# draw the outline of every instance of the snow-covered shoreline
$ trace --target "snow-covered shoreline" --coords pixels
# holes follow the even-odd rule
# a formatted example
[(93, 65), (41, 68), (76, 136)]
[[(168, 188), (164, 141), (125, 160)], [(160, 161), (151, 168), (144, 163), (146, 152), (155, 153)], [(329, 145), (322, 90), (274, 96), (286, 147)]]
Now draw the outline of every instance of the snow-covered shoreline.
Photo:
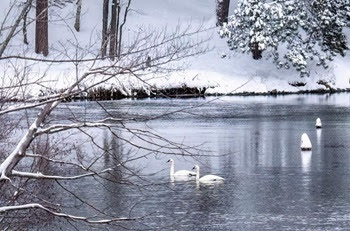
[[(327, 70), (312, 64), (309, 77), (300, 78), (299, 74), (296, 70), (277, 69), (275, 65), (264, 57), (260, 60), (253, 60), (250, 54), (235, 53), (229, 50), (225, 39), (221, 39), (218, 33), (218, 28), (212, 28), (215, 23), (215, 1), (205, 0), (186, 1), (182, 0), (175, 1), (169, 0), (148, 0), (146, 5), (144, 0), (132, 0), (132, 10), (125, 26), (125, 36), (129, 41), (135, 31), (144, 30), (151, 28), (160, 29), (166, 27), (170, 31), (180, 23), (185, 26), (190, 24), (194, 28), (200, 25), (209, 29), (199, 36), (211, 38), (208, 43), (209, 51), (199, 56), (190, 57), (183, 61), (187, 68), (179, 72), (156, 74), (151, 73), (140, 78), (136, 78), (132, 76), (124, 76), (105, 82), (101, 87), (107, 89), (120, 90), (124, 96), (133, 97), (133, 92), (138, 91), (151, 95), (152, 89), (159, 89), (163, 90), (186, 87), (191, 88), (206, 89), (205, 94), (210, 95), (240, 95), (282, 94), (312, 93), (338, 91), (348, 91), (350, 87), (349, 81), (350, 77), (349, 55), (342, 57), (336, 57)], [(88, 0), (83, 2), (83, 10), (81, 32), (76, 32), (66, 26), (74, 24), (75, 4), (68, 4), (64, 9), (55, 9), (50, 15), (52, 20), (49, 25), (50, 53), (47, 59), (61, 58), (65, 54), (53, 51), (59, 50), (62, 44), (69, 45), (77, 44), (81, 49), (88, 48), (95, 52), (99, 52), (102, 17), (102, 5), (93, 0)], [(45, 74), (41, 85), (32, 85), (25, 98), (36, 97), (49, 89), (55, 91), (66, 88), (77, 76), (76, 66), (71, 63), (63, 63), (51, 65), (44, 63), (37, 63), (26, 60), (12, 59), (11, 62), (16, 64), (16, 69), (12, 68), (7, 60), (0, 60), (0, 72), (9, 77), (14, 76), (17, 70), (28, 73), (28, 83), (32, 79), (36, 79)], [(28, 33), (29, 45), (23, 45), (22, 34), (18, 33), (11, 43), (6, 55), (16, 55), (42, 58), (42, 56), (34, 53), (34, 22), (28, 26)], [(2, 9), (0, 14), (2, 20), (11, 1), (5, 0), (1, 3)], [(89, 62), (79, 66), (79, 74), (88, 71)], [(75, 55), (76, 47), (68, 47), (66, 55)], [(317, 84), (321, 81), (328, 84), (333, 90), (329, 90), (325, 85)], [(301, 82), (303, 86), (296, 87), (291, 85), (295, 82)], [(65, 19), (64, 23), (60, 23), (57, 18)], [(235, 7), (235, 0), (231, 4), (231, 8)], [(198, 39), (198, 35), (194, 35), (194, 39)], [(83, 58), (91, 58), (88, 54)]]
[[(350, 88), (344, 89), (333, 89), (333, 90), (318, 88), (320, 89), (310, 90), (286, 91), (279, 91), (276, 89), (271, 91), (265, 92), (250, 92), (246, 91), (238, 92), (233, 92), (225, 94), (221, 93), (207, 93), (208, 88), (200, 88), (183, 86), (178, 88), (155, 89), (148, 91), (143, 90), (145, 89), (133, 89), (129, 95), (117, 89), (100, 87), (96, 89), (90, 89), (87, 93), (75, 95), (72, 95), (63, 101), (68, 102), (74, 100), (90, 100), (95, 101), (114, 100), (118, 100), (128, 98), (136, 99), (151, 98), (187, 98), (206, 97), (239, 96), (247, 96), (251, 97), (258, 96), (275, 96), (298, 95), (307, 95), (311, 94), (324, 95), (344, 93), (350, 93)], [(32, 101), (36, 101), (34, 96)], [(21, 99), (17, 99), (19, 100), (14, 101), (21, 101)]]

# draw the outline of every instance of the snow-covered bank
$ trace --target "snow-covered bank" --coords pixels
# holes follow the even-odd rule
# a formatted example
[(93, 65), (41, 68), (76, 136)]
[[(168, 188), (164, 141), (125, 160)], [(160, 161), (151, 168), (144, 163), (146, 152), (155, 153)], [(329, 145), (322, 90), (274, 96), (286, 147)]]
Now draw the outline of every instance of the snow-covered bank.
[[(317, 91), (321, 89), (327, 90), (327, 86), (317, 83), (321, 81), (327, 83), (334, 89), (342, 90), (350, 88), (349, 79), (350, 68), (348, 64), (350, 60), (349, 55), (345, 57), (336, 57), (327, 70), (314, 66), (311, 69), (310, 77), (300, 78), (299, 73), (294, 70), (277, 69), (271, 60), (253, 60), (251, 55), (234, 53), (228, 49), (225, 39), (218, 38), (218, 28), (212, 28), (215, 24), (215, 1), (209, 0), (194, 0), (190, 1), (182, 0), (132, 0), (132, 9), (126, 23), (124, 37), (126, 42), (131, 41), (134, 34), (141, 30), (149, 30), (154, 29), (159, 30), (165, 26), (171, 31), (179, 24), (184, 25), (192, 24), (193, 29), (200, 25), (210, 29), (200, 35), (202, 38), (211, 37), (209, 43), (210, 51), (198, 57), (190, 57), (184, 61), (187, 67), (184, 71), (162, 74), (146, 74), (139, 79), (133, 76), (125, 76), (110, 80), (104, 84), (105, 88), (120, 89), (125, 95), (131, 95), (134, 90), (141, 90), (147, 93), (152, 89), (179, 88), (186, 86), (191, 88), (206, 89), (207, 94), (265, 93), (274, 92), (300, 92)], [(50, 17), (51, 21), (49, 27), (50, 54), (48, 58), (73, 58), (79, 50), (81, 56), (85, 58), (93, 57), (99, 52), (102, 18), (102, 2), (93, 0), (85, 0), (83, 4), (83, 10), (81, 32), (76, 32), (70, 28), (74, 25), (75, 4), (69, 4), (64, 8), (50, 9)], [(29, 74), (29, 80), (39, 78), (45, 74), (42, 84), (32, 86), (29, 95), (37, 95), (42, 91), (49, 89), (63, 89), (76, 78), (76, 66), (71, 63), (60, 63), (49, 66), (45, 63), (37, 64), (27, 60), (11, 60), (20, 70)], [(18, 33), (7, 51), (6, 55), (23, 55), (42, 58), (34, 53), (34, 22), (28, 26), (28, 33), (29, 45), (23, 45), (22, 34)], [(19, 71), (3, 59), (0, 63), (0, 72), (11, 78)], [(0, 20), (4, 18), (10, 6), (11, 0), (1, 1)], [(89, 63), (85, 63), (79, 67), (79, 74), (89, 69)], [(300, 82), (303, 86), (291, 86), (296, 82)], [(34, 19), (34, 13), (32, 9), (30, 18)], [(235, 7), (235, 0), (231, 4)], [(192, 36), (195, 40), (198, 35)], [(83, 53), (87, 48), (89, 52)]]

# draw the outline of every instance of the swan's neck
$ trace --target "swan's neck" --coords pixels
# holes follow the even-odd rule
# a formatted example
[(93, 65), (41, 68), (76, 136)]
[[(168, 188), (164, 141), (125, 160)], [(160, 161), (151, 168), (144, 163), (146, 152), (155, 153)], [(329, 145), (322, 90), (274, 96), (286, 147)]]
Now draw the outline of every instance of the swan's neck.
[(198, 166), (196, 169), (196, 180), (199, 180), (200, 176), (199, 171), (200, 171)]
[(175, 172), (174, 167), (174, 162), (171, 162), (170, 173), (171, 176), (173, 176)]

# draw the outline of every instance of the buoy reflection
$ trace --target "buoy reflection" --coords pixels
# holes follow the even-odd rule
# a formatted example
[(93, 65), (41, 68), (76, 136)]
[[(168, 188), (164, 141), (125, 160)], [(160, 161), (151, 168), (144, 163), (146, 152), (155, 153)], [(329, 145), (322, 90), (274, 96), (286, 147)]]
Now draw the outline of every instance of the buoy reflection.
[(306, 172), (310, 171), (311, 165), (312, 151), (301, 151), (301, 155), (302, 167), (303, 171)]

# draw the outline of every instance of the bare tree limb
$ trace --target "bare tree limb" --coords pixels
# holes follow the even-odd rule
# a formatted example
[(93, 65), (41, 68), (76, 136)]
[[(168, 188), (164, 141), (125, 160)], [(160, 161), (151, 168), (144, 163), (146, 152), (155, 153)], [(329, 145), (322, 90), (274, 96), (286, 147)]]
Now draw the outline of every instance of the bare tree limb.
[(97, 173), (88, 173), (80, 175), (74, 176), (59, 176), (49, 175), (45, 175), (39, 172), (38, 173), (22, 172), (14, 170), (13, 169), (11, 175), (13, 176), (30, 178), (41, 179), (61, 180), (74, 180), (90, 176), (100, 175), (99, 174), (105, 173), (112, 170), (112, 169), (108, 168), (110, 169), (106, 169)]
[(93, 220), (86, 217), (70, 215), (69, 214), (56, 212), (40, 204), (36, 203), (32, 203), (30, 204), (25, 204), (21, 205), (9, 206), (0, 207), (0, 213), (8, 212), (16, 210), (22, 210), (33, 209), (35, 208), (44, 210), (49, 213), (56, 216), (70, 219), (83, 221), (92, 224), (106, 224), (116, 222), (126, 221), (130, 221), (140, 219), (143, 217), (131, 218), (127, 218), (123, 217), (119, 218), (105, 219)]
[(28, 0), (24, 5), (22, 10), (21, 12), (18, 16), (15, 22), (3, 43), (1, 44), (0, 49), (0, 57), (2, 56), (7, 46), (15, 33), (18, 26), (22, 20), (29, 8), (30, 8), (33, 1), (34, 0)]

